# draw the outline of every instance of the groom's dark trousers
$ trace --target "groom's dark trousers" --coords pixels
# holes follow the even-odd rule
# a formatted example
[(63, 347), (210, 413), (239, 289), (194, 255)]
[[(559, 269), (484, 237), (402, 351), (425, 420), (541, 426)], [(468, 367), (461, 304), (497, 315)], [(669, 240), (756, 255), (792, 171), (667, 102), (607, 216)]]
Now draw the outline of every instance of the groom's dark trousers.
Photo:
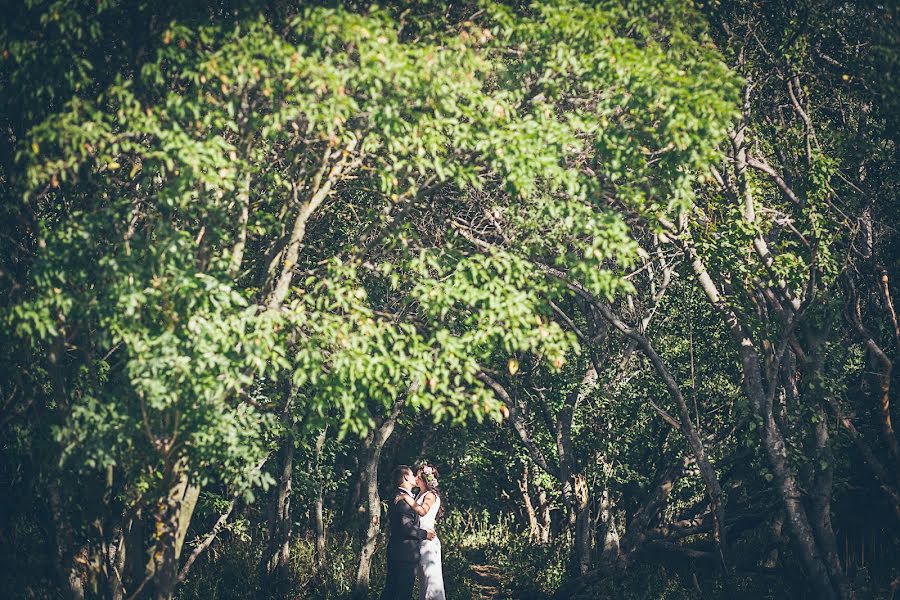
[(411, 600), (416, 573), (416, 569), (420, 556), (420, 544), (427, 536), (427, 532), (417, 526), (416, 514), (406, 502), (401, 500), (400, 502), (391, 502), (388, 512), (390, 538), (387, 547), (387, 571), (384, 591), (381, 596), (381, 600)]

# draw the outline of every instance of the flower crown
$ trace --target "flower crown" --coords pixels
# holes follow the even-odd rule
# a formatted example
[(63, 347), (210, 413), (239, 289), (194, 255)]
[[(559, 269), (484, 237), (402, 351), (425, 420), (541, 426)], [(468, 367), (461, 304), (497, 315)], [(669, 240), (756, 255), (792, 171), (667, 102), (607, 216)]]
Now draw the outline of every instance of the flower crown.
[(422, 466), (422, 473), (425, 480), (429, 483), (435, 482), (435, 471), (433, 467), (429, 465)]

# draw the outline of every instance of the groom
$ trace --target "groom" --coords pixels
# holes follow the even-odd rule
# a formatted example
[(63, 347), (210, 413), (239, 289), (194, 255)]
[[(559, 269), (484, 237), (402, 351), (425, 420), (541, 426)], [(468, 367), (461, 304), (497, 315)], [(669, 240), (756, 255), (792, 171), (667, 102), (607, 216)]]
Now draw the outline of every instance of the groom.
[[(420, 544), (422, 540), (435, 538), (435, 531), (422, 529), (417, 526), (417, 515), (406, 502), (391, 502), (388, 511), (390, 537), (387, 547), (387, 570), (385, 587), (380, 600), (407, 600), (411, 598), (415, 579), (416, 568), (420, 558)], [(392, 483), (401, 489), (400, 493), (412, 495), (411, 491), (415, 483), (415, 478), (411, 469), (405, 465), (400, 465), (393, 470)]]

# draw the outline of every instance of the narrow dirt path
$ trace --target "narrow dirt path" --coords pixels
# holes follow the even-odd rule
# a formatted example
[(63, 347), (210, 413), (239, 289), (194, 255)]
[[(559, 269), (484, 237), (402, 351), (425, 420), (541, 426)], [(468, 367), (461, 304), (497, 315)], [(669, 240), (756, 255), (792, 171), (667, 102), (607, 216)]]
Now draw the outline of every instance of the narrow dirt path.
[(473, 600), (499, 600), (505, 596), (502, 595), (501, 580), (498, 568), (492, 565), (478, 564), (473, 564), (470, 568), (471, 572), (472, 588), (477, 596), (473, 596)]

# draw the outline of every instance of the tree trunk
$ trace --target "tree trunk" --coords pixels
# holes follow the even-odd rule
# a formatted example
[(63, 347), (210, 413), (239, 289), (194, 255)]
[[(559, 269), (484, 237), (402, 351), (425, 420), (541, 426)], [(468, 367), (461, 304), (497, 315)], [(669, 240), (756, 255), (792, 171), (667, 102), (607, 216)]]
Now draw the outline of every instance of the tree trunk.
[(533, 505), (530, 493), (531, 484), (528, 463), (526, 462), (523, 467), (522, 479), (518, 483), (518, 487), (522, 495), (523, 503), (529, 524), (530, 539), (535, 543), (539, 543), (540, 539), (540, 527), (534, 505)]
[(147, 561), (145, 540), (147, 540), (145, 519), (143, 511), (138, 509), (134, 515), (129, 528), (125, 529), (125, 554), (127, 558), (125, 565), (125, 572), (122, 573), (123, 581), (130, 596), (134, 591), (134, 587), (139, 585), (147, 574)]
[(48, 487), (48, 501), (53, 522), (55, 542), (55, 564), (57, 584), (66, 598), (73, 600), (84, 600), (85, 595), (83, 580), (75, 561), (76, 553), (74, 545), (74, 535), (69, 521), (67, 512), (63, 505), (58, 483), (52, 481)]
[(588, 484), (585, 478), (581, 473), (573, 477), (574, 489), (574, 510), (575, 514), (574, 533), (576, 567), (578, 575), (584, 575), (589, 571), (591, 564), (591, 553), (592, 549), (590, 508)]
[(771, 399), (767, 394), (763, 379), (763, 365), (753, 340), (747, 333), (736, 312), (720, 295), (717, 287), (693, 246), (688, 244), (686, 249), (693, 270), (702, 289), (713, 306), (722, 316), (738, 352), (744, 377), (743, 386), (753, 412), (762, 422), (761, 441), (782, 502), (784, 506), (791, 537), (814, 591), (821, 600), (832, 600), (837, 597), (811, 527), (810, 521), (801, 500), (802, 495), (794, 473), (788, 461), (785, 439), (774, 418)]
[[(802, 495), (794, 474), (788, 462), (785, 440), (775, 422), (772, 412), (765, 409), (765, 401), (760, 381), (759, 383), (758, 361), (756, 365), (745, 364), (745, 380), (757, 379), (746, 386), (750, 395), (756, 397), (751, 399), (751, 404), (763, 421), (762, 434), (763, 446), (784, 507), (792, 539), (810, 582), (820, 599), (829, 600), (837, 597), (833, 588), (808, 516), (801, 499)], [(745, 348), (742, 354), (747, 353)]]
[[(78, 552), (75, 547), (74, 534), (60, 489), (61, 482), (51, 480), (48, 486), (48, 500), (53, 527), (55, 547), (54, 565), (57, 585), (64, 596), (73, 600), (84, 600), (84, 582), (75, 561)], [(52, 346), (47, 356), (52, 395), (58, 407), (58, 413), (49, 416), (48, 420), (60, 424), (68, 410), (69, 404), (62, 364), (65, 356), (65, 332), (61, 328), (53, 339)]]
[(814, 429), (815, 450), (814, 457), (814, 476), (810, 494), (811, 519), (815, 535), (823, 553), (823, 557), (833, 584), (841, 600), (848, 600), (851, 596), (851, 589), (840, 562), (836, 538), (831, 521), (831, 502), (833, 471), (833, 460), (829, 439), (827, 414), (821, 403), (816, 407), (815, 414), (817, 419)]
[(555, 592), (554, 599), (563, 600), (577, 595), (587, 588), (617, 569), (626, 569), (630, 567), (635, 558), (646, 546), (649, 528), (656, 520), (677, 480), (683, 475), (685, 470), (694, 460), (692, 456), (687, 456), (669, 464), (658, 475), (653, 487), (644, 498), (642, 504), (633, 515), (621, 540), (618, 560), (614, 563), (601, 563), (598, 568), (579, 577), (571, 577)]
[(707, 490), (713, 522), (713, 540), (717, 549), (723, 573), (728, 577), (728, 565), (726, 555), (727, 545), (726, 534), (724, 525), (725, 521), (724, 494), (713, 466), (710, 461), (699, 431), (699, 423), (695, 426), (692, 420), (688, 406), (680, 387), (662, 357), (658, 354), (648, 338), (628, 325), (603, 303), (592, 299), (592, 303), (604, 318), (618, 330), (634, 341), (649, 360), (678, 408), (680, 421), (674, 424), (683, 435), (691, 452), (694, 456)]
[(363, 474), (365, 478), (365, 487), (367, 494), (367, 526), (360, 554), (352, 598), (360, 600), (367, 597), (368, 593), (371, 565), (377, 543), (377, 537), (380, 531), (381, 515), (381, 503), (378, 488), (378, 467), (382, 450), (387, 440), (393, 432), (395, 424), (406, 398), (401, 398), (395, 402), (390, 412), (382, 422), (378, 429), (370, 433), (371, 438), (370, 451), (365, 464)]
[(291, 512), (291, 498), (293, 467), (295, 448), (293, 436), (289, 430), (285, 435), (280, 449), (281, 467), (277, 490), (270, 504), (268, 524), (268, 541), (262, 560), (261, 576), (263, 589), (268, 590), (273, 597), (279, 597), (287, 593), (290, 579), (289, 564), (292, 523)]
[(600, 494), (598, 500), (598, 513), (597, 520), (598, 524), (597, 533), (598, 544), (600, 547), (600, 561), (602, 565), (612, 565), (617, 561), (619, 553), (619, 537), (609, 497), (608, 490), (604, 489)]
[[(680, 430), (694, 455), (708, 494), (713, 521), (713, 538), (724, 574), (728, 577), (728, 568), (726, 553), (724, 494), (714, 469), (710, 461), (697, 427), (693, 424), (687, 404), (679, 386), (663, 360), (653, 347), (648, 338), (627, 324), (612, 311), (610, 307), (597, 299), (587, 290), (578, 284), (568, 281), (563, 273), (544, 264), (541, 269), (567, 282), (569, 288), (586, 301), (607, 321), (636, 344), (650, 361), (657, 373), (663, 381), (670, 395), (678, 407), (681, 422), (668, 418), (671, 424)], [(572, 414), (580, 396), (572, 392), (560, 413), (557, 438), (560, 460), (560, 478), (565, 481), (573, 463), (571, 452), (565, 449), (565, 439), (571, 427)], [(587, 372), (581, 386), (596, 378), (596, 371), (592, 368)]]
[(813, 439), (812, 455), (813, 459), (813, 475), (810, 487), (810, 509), (812, 526), (833, 586), (841, 600), (848, 600), (851, 596), (851, 589), (840, 561), (837, 542), (831, 520), (831, 502), (833, 478), (833, 458), (828, 427), (828, 416), (825, 406), (825, 396), (828, 392), (823, 383), (824, 360), (821, 353), (822, 337), (817, 335), (808, 335), (809, 343), (807, 366), (809, 403), (814, 406)]
[(177, 581), (181, 550), (200, 492), (200, 487), (190, 483), (182, 461), (179, 462), (171, 471), (167, 495), (158, 502), (154, 515), (155, 529), (155, 538), (150, 561), (147, 566), (147, 575), (150, 579), (151, 590), (148, 595), (156, 600), (169, 600), (173, 597)]
[(588, 486), (583, 474), (579, 472), (571, 437), (572, 422), (577, 407), (587, 388), (597, 380), (597, 370), (592, 365), (587, 368), (579, 386), (569, 393), (558, 417), (556, 438), (559, 461), (559, 471), (563, 500), (569, 511), (569, 523), (573, 533), (574, 541), (570, 563), (570, 570), (573, 575), (584, 575), (591, 567), (591, 555), (590, 500)]
[(538, 500), (540, 519), (540, 543), (545, 545), (549, 544), (552, 524), (551, 522), (550, 505), (546, 490), (541, 488), (538, 493)]
[(107, 592), (109, 600), (124, 600), (124, 586), (123, 581), (126, 558), (126, 540), (127, 532), (131, 525), (131, 519), (129, 518), (123, 523), (121, 522), (114, 526), (112, 538), (106, 546), (106, 554), (104, 558), (106, 565)]
[(325, 441), (327, 429), (323, 428), (317, 439), (315, 450), (316, 468), (316, 496), (313, 509), (314, 515), (315, 544), (316, 552), (316, 575), (319, 582), (325, 582), (327, 578), (327, 561), (326, 530), (324, 518), (324, 479), (321, 470), (321, 456)]
[(848, 417), (843, 411), (836, 398), (826, 398), (828, 403), (838, 420), (853, 442), (870, 471), (877, 481), (891, 503), (895, 515), (900, 521), (900, 490), (892, 483), (892, 478), (886, 469), (867, 442)]
[(239, 276), (247, 240), (247, 226), (249, 218), (250, 198), (250, 192), (252, 179), (249, 172), (243, 175), (239, 186), (236, 195), (240, 210), (238, 218), (238, 228), (237, 237), (232, 248), (232, 254), (228, 271), (230, 277), (235, 278)]
[(637, 554), (644, 548), (650, 527), (657, 519), (677, 481), (681, 478), (685, 471), (694, 461), (693, 456), (688, 455), (667, 465), (657, 476), (653, 486), (629, 521), (624, 534), (621, 538), (618, 565), (623, 568), (628, 568)]

